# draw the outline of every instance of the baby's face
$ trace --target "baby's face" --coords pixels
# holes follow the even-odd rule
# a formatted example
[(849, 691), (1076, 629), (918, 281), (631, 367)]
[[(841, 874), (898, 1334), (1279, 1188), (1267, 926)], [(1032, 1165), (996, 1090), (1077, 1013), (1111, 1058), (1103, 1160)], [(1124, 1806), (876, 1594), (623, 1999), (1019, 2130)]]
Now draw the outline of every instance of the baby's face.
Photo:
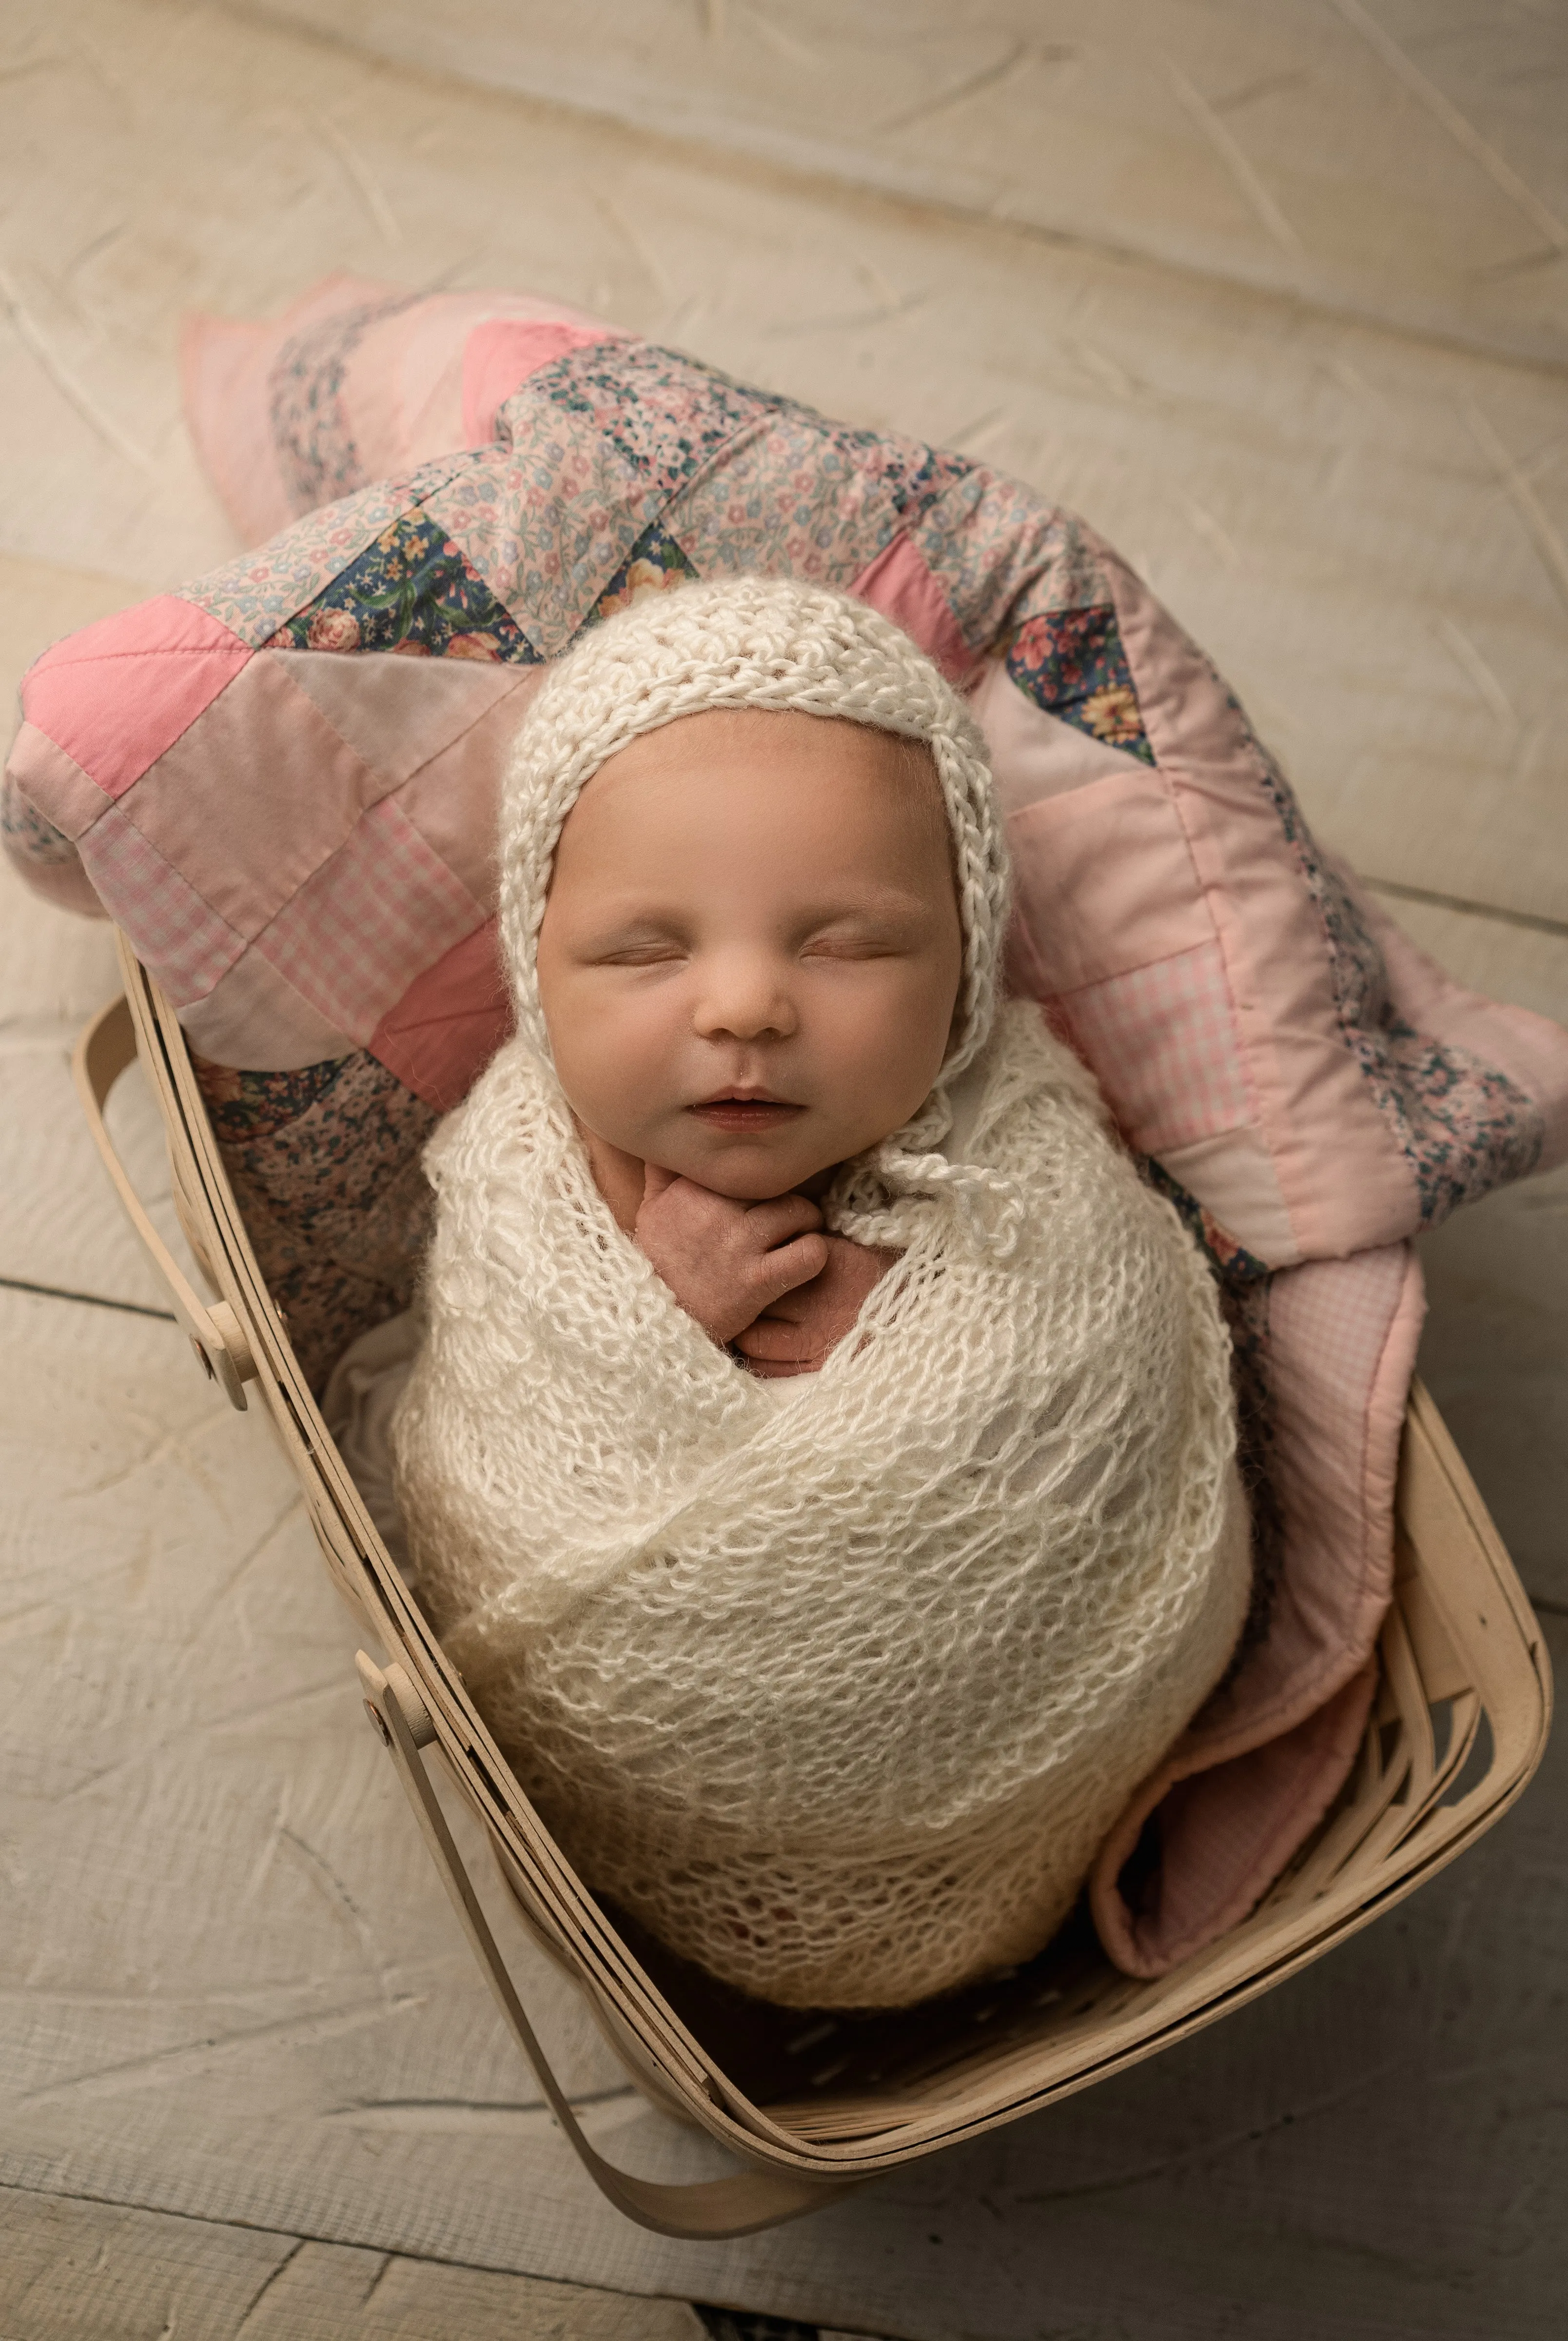
[(944, 810), (927, 752), (861, 724), (789, 712), (714, 710), (681, 719), (638, 739), (609, 761), (585, 788), (562, 831), (539, 942), (539, 986), (561, 1085), (584, 1130), (610, 1146), (736, 1199), (776, 1197), (898, 1130), (929, 1093), (948, 1044), (961, 968), (961, 938)]

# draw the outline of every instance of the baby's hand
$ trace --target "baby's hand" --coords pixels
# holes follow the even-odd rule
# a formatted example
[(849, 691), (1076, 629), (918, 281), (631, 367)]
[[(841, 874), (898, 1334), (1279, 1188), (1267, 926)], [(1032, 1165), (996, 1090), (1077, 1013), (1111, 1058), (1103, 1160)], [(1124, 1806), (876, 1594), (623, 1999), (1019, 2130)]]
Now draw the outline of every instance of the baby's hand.
[(634, 1239), (680, 1304), (715, 1341), (724, 1347), (790, 1289), (819, 1277), (829, 1258), (829, 1240), (820, 1234), (821, 1212), (809, 1199), (794, 1194), (751, 1204), (716, 1194), (650, 1162), (645, 1167), (643, 1200), (634, 1224)]
[(897, 1251), (864, 1247), (840, 1236), (827, 1236), (827, 1263), (811, 1280), (795, 1286), (773, 1302), (737, 1338), (735, 1345), (759, 1376), (776, 1378), (819, 1370), (829, 1350), (850, 1330), (874, 1285), (899, 1256)]

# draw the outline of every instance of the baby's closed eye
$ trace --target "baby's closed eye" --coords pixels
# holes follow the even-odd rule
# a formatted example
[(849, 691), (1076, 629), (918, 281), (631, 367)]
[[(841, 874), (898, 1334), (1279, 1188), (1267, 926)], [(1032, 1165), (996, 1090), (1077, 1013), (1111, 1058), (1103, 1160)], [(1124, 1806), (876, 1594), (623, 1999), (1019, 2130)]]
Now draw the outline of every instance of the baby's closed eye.
[(905, 941), (885, 935), (834, 932), (823, 936), (814, 937), (801, 948), (801, 957), (809, 959), (864, 960), (906, 955), (910, 947)]
[(928, 906), (912, 902), (873, 911), (858, 911), (819, 921), (801, 930), (797, 947), (802, 958), (868, 959), (913, 956), (928, 948), (932, 923)]
[(585, 922), (571, 939), (570, 954), (581, 966), (589, 967), (646, 964), (690, 956), (695, 940), (687, 922), (660, 905), (632, 910), (623, 905), (608, 916)]
[(689, 947), (675, 939), (662, 938), (630, 942), (595, 952), (588, 964), (603, 967), (637, 967), (682, 961), (690, 956)]

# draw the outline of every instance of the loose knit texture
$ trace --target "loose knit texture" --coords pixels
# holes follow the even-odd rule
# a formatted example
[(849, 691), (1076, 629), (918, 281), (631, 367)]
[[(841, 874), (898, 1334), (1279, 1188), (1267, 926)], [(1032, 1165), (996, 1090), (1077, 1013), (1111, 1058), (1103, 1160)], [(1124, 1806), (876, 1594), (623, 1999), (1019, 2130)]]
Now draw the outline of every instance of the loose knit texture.
[[(683, 591), (591, 636), (541, 691), (518, 744), (502, 815), (503, 919), (521, 1027), (428, 1151), (439, 1209), (426, 1284), (427, 1333), (394, 1429), (399, 1491), (422, 1599), (522, 1784), (581, 1874), (680, 1951), (739, 1987), (788, 2005), (904, 2005), (1034, 1954), (1062, 1922), (1111, 1823), (1223, 1671), (1246, 1606), (1246, 1530), (1234, 1472), (1228, 1350), (1211, 1282), (1191, 1242), (1111, 1136), (1093, 1081), (1027, 1004), (994, 1010), (1007, 872), (982, 754), (953, 694), (897, 629), (817, 588)], [(793, 674), (821, 713), (851, 701), (932, 746), (954, 838), (967, 950), (957, 1037), (936, 1092), (909, 1125), (841, 1169), (823, 1204), (830, 1229), (902, 1253), (819, 1374), (759, 1383), (704, 1335), (608, 1212), (550, 1061), (531, 967), (537, 918), (560, 826), (587, 776), (626, 739), (739, 687), (782, 695)]]

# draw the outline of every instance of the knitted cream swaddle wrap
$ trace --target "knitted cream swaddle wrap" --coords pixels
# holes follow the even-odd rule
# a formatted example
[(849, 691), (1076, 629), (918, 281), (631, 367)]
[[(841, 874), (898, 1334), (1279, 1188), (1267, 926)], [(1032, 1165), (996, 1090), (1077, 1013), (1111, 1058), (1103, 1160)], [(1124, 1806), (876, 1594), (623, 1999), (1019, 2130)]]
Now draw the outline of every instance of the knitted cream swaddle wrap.
[[(754, 1994), (800, 2006), (902, 2005), (1035, 1953), (1067, 1915), (1109, 1825), (1222, 1673), (1246, 1605), (1246, 1534), (1234, 1472), (1228, 1349), (1209, 1278), (1192, 1243), (1111, 1137), (1092, 1081), (1028, 1005), (994, 1006), (1007, 874), (982, 749), (964, 708), (911, 643), (875, 613), (819, 588), (748, 579), (645, 602), (589, 637), (545, 682), (519, 737), (502, 812), (503, 922), (520, 1027), (429, 1150), (440, 1205), (425, 1291), (429, 1330), (396, 1425), (400, 1492), (422, 1599), (524, 1787), (581, 1875), (684, 1955)], [(936, 1092), (908, 1128), (842, 1169), (823, 1206), (830, 1228), (903, 1252), (819, 1373), (776, 1384), (754, 1380), (690, 1319), (602, 1202), (550, 1059), (533, 974), (533, 944), (560, 825), (590, 772), (636, 732), (710, 704), (797, 706), (901, 730), (930, 744), (953, 832), (966, 952), (955, 1041)]]

